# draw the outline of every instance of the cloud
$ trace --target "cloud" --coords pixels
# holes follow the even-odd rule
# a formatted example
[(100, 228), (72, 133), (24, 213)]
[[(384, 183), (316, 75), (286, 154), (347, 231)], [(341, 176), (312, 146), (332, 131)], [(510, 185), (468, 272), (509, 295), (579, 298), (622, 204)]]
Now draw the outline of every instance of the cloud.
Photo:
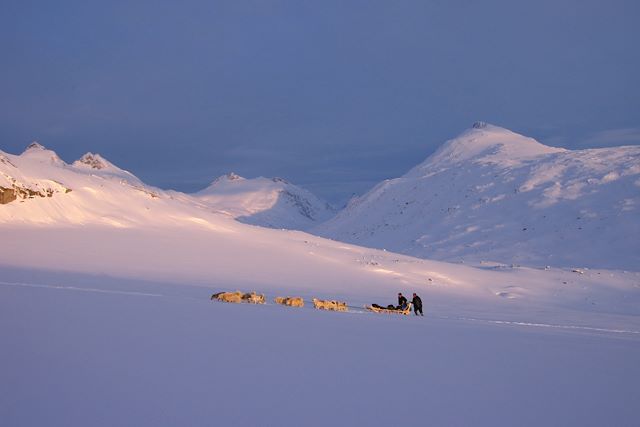
[(623, 128), (603, 130), (595, 133), (583, 140), (578, 142), (578, 145), (582, 147), (607, 147), (627, 145), (640, 145), (640, 128), (630, 127), (632, 128)]

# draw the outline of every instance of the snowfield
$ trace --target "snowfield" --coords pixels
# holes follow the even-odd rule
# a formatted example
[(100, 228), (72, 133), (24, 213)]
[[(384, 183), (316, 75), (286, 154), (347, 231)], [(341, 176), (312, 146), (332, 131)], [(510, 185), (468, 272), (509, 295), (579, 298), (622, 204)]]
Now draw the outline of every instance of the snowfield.
[(308, 308), (237, 305), (209, 302), (206, 290), (192, 287), (175, 288), (106, 281), (99, 283), (109, 290), (56, 288), (0, 285), (0, 338), (3, 343), (0, 417), (7, 426), (174, 426), (247, 425), (312, 426), (397, 425), (398, 419), (423, 425), (537, 426), (542, 425), (635, 426), (640, 415), (638, 388), (640, 347), (636, 336), (588, 331), (500, 325), (432, 316), (428, 310), (425, 318), (400, 318), (370, 314), (321, 312)]
[[(235, 188), (228, 182), (209, 194), (190, 195), (153, 188), (94, 153), (70, 165), (53, 152), (35, 144), (20, 156), (0, 152), (0, 188), (18, 198), (0, 206), (0, 421), (7, 426), (220, 425), (478, 425), (519, 425), (634, 426), (639, 421), (640, 272), (637, 267), (636, 150), (628, 147), (590, 153), (589, 165), (601, 164), (599, 183), (574, 189), (575, 199), (567, 198), (568, 181), (559, 180), (562, 192), (552, 196), (553, 182), (534, 181), (552, 172), (530, 173), (549, 164), (566, 165), (556, 176), (587, 177), (567, 151), (545, 147), (527, 138), (524, 149), (509, 143), (513, 137), (505, 130), (484, 127), (470, 131), (474, 136), (500, 138), (500, 144), (445, 146), (435, 158), (441, 170), (418, 167), (401, 179), (379, 187), (328, 223), (324, 233), (351, 222), (359, 244), (382, 242), (387, 250), (397, 244), (406, 254), (368, 248), (295, 231), (261, 227), (237, 221), (245, 216), (291, 220), (300, 210), (267, 208), (281, 188), (250, 180)], [(496, 184), (483, 192), (497, 197), (513, 185), (520, 190), (501, 204), (462, 205), (457, 213), (432, 228), (443, 234), (471, 220), (466, 215), (473, 210), (479, 234), (503, 221), (510, 230), (494, 233), (490, 244), (467, 247), (473, 239), (456, 237), (429, 250), (447, 260), (469, 259), (465, 263), (416, 258), (404, 246), (424, 224), (416, 210), (413, 221), (398, 222), (396, 238), (377, 229), (365, 239), (357, 231), (358, 220), (366, 227), (388, 219), (387, 198), (423, 181), (428, 192), (447, 181), (454, 189), (445, 196), (459, 201), (458, 183), (468, 183), (474, 173), (493, 174), (508, 163), (508, 179), (485, 176), (477, 185)], [(425, 318), (373, 314), (362, 309), (366, 303), (393, 304), (398, 292), (422, 296)], [(235, 289), (265, 293), (270, 304), (262, 306), (210, 302), (212, 292)], [(315, 311), (309, 300), (314, 297), (347, 301), (349, 313)], [(573, 210), (595, 212), (584, 234), (571, 231), (566, 223)], [(538, 210), (554, 209), (553, 227), (562, 227), (566, 252), (540, 218)], [(303, 309), (273, 305), (275, 296), (302, 296), (307, 302)], [(539, 239), (522, 239), (522, 230), (511, 230), (516, 216), (540, 232)], [(543, 208), (534, 205), (551, 197), (555, 202)], [(616, 201), (622, 193), (628, 202), (623, 210)], [(429, 204), (420, 191), (415, 204)], [(504, 261), (508, 254), (524, 263)]]

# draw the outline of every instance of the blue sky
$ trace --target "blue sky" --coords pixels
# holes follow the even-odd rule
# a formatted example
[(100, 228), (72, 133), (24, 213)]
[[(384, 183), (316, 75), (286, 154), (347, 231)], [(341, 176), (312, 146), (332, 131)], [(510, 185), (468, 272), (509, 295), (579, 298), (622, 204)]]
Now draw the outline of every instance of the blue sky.
[(481, 119), (558, 146), (577, 148), (640, 143), (640, 24), (640, 3), (632, 1), (313, 1), (200, 1), (166, 2), (73, 1), (41, 2), (3, 0), (0, 18), (0, 150), (19, 152), (34, 139), (71, 161), (88, 151), (97, 152), (153, 185), (187, 191), (202, 189), (217, 176), (232, 171), (244, 176), (281, 176), (341, 205), (352, 193), (361, 193), (380, 180), (399, 176), (431, 154), (436, 147)]

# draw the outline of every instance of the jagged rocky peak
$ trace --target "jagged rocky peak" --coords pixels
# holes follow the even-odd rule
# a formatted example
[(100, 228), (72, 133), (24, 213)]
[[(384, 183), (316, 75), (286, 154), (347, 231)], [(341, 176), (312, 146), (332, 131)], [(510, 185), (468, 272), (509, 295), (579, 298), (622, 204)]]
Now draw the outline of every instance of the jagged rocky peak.
[(480, 137), (484, 138), (488, 137), (492, 137), (494, 135), (503, 134), (501, 135), (507, 134), (511, 135), (522, 136), (506, 128), (484, 121), (476, 121), (468, 128), (456, 137), (452, 139), (457, 140), (461, 138), (466, 136), (475, 138)]
[(279, 177), (276, 177), (272, 178), (272, 180), (274, 183), (278, 183), (289, 184), (285, 179)]
[(471, 128), (468, 129), (460, 135), (469, 134), (475, 135), (482, 134), (487, 135), (495, 133), (504, 134), (504, 133), (522, 136), (506, 128), (484, 121), (477, 121), (472, 124)]
[(240, 180), (244, 179), (244, 178), (238, 175), (233, 172), (231, 172), (226, 175), (226, 178), (231, 181)]
[(104, 158), (100, 154), (88, 152), (73, 163), (74, 167), (82, 169), (89, 169), (93, 171), (106, 174), (127, 180), (130, 183), (141, 184), (138, 178), (129, 172), (120, 168)]
[(229, 173), (221, 176), (215, 179), (212, 183), (213, 184), (214, 184), (222, 182), (241, 181), (246, 179), (245, 178), (233, 172)]
[(34, 141), (28, 145), (25, 150), (25, 152), (37, 150), (41, 150), (42, 151), (46, 150), (46, 148), (38, 142), (36, 141)]
[(88, 152), (88, 153), (84, 154), (80, 159), (75, 162), (78, 165), (85, 165), (93, 169), (101, 170), (106, 168), (111, 164), (98, 154)]

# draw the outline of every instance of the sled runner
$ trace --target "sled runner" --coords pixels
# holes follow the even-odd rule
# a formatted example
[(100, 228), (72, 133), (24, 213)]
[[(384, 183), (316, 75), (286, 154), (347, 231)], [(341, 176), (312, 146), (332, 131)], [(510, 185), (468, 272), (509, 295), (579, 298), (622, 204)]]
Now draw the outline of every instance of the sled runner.
[(412, 303), (408, 303), (406, 309), (392, 309), (379, 306), (375, 304), (373, 305), (369, 305), (365, 306), (366, 309), (377, 313), (396, 314), (408, 315), (411, 313)]

